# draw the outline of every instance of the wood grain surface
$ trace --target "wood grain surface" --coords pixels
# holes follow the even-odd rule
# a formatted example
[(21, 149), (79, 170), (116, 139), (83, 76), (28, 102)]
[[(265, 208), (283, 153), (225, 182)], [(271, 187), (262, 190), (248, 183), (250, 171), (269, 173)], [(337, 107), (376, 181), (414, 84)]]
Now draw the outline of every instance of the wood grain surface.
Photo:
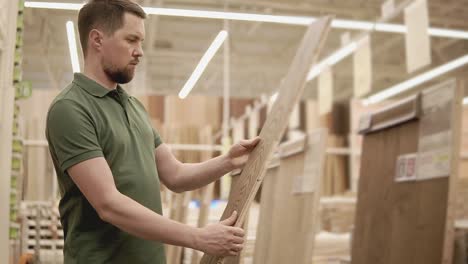
[[(238, 227), (242, 226), (246, 213), (260, 186), (267, 167), (267, 163), (270, 159), (282, 135), (287, 127), (291, 113), (295, 104), (299, 101), (305, 85), (308, 72), (316, 59), (327, 37), (332, 19), (328, 16), (317, 20), (309, 26), (290, 67), (288, 72), (280, 86), (278, 98), (273, 106), (271, 111), (260, 134), (261, 141), (252, 153), (237, 182), (230, 188), (234, 188), (233, 193), (223, 214), (221, 220), (225, 219), (231, 215), (233, 211), (237, 211), (239, 216), (235, 224)], [(200, 262), (203, 264), (223, 263), (223, 257), (213, 256), (205, 254)]]

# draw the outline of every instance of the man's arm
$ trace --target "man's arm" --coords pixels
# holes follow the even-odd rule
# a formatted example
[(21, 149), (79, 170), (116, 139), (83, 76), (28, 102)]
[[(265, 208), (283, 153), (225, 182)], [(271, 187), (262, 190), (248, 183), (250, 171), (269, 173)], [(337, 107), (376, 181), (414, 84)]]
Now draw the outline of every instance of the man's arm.
[(244, 241), (244, 232), (241, 228), (231, 227), (235, 222), (237, 214), (233, 214), (230, 218), (217, 224), (208, 226), (203, 228), (196, 228), (173, 221), (154, 212), (119, 192), (116, 187), (110, 168), (104, 158), (100, 157), (87, 160), (70, 167), (68, 171), (73, 180), (87, 199), (97, 212), (101, 219), (131, 234), (144, 239), (160, 241), (164, 243), (196, 249), (210, 254), (228, 256), (237, 255), (240, 250), (242, 250)]
[(159, 177), (166, 186), (173, 191), (178, 192), (182, 192), (200, 188), (218, 179), (227, 173), (235, 169), (243, 167), (248, 159), (248, 157), (260, 140), (257, 136), (256, 138), (249, 140), (243, 140), (233, 146), (227, 154), (222, 155), (201, 163), (182, 163), (175, 158), (167, 145), (163, 144), (159, 145), (155, 151), (155, 161), (157, 165)]

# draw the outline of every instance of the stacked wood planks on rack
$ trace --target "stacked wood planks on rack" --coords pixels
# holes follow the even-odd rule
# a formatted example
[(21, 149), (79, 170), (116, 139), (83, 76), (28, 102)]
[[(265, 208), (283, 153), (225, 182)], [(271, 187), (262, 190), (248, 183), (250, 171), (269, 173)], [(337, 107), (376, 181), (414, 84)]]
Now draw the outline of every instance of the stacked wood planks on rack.
[(269, 162), (264, 180), (262, 184), (260, 211), (258, 221), (256, 236), (255, 249), (253, 263), (259, 263), (269, 258), (269, 248), (273, 232), (272, 224), (272, 220), (274, 216), (274, 208), (275, 201), (278, 197), (275, 192), (279, 175), (279, 170), (280, 162), (279, 155), (275, 154)]
[[(199, 128), (195, 126), (172, 125), (166, 124), (161, 132), (161, 135), (165, 143), (188, 144), (199, 144)], [(176, 193), (170, 192), (166, 187), (163, 190), (162, 196), (167, 198), (165, 200), (170, 202), (165, 205), (169, 208), (168, 217), (182, 223), (187, 223), (187, 218), (189, 202), (192, 198), (192, 192)], [(195, 151), (179, 150), (173, 150), (172, 152), (178, 160), (182, 162), (193, 163), (200, 161), (200, 157), (199, 152)], [(166, 245), (166, 249), (167, 263), (172, 264), (180, 264), (182, 257), (182, 247), (179, 247), (170, 245)]]
[(460, 177), (463, 178), (468, 178), (468, 108), (464, 106), (463, 110), (462, 119), (462, 123), (461, 144), (461, 152), (460, 171)]
[[(199, 211), (197, 225), (199, 227), (203, 227), (207, 225), (209, 220), (210, 208), (211, 202), (213, 198), (214, 187), (214, 183), (211, 183), (200, 190), (198, 198), (199, 202)], [(212, 136), (213, 138), (213, 132), (211, 126), (208, 126), (200, 131), (199, 140), (201, 144), (205, 144), (210, 145), (213, 143)], [(191, 264), (198, 264), (203, 252), (193, 251), (191, 259)], [(202, 162), (208, 160), (213, 157), (213, 151), (203, 151), (200, 155), (200, 161)]]
[(350, 133), (348, 137), (349, 146), (351, 154), (349, 161), (350, 185), (352, 191), (355, 192), (357, 191), (357, 185), (359, 177), (361, 155), (362, 141), (362, 135), (359, 135), (359, 122), (362, 117), (379, 110), (388, 105), (392, 103), (392, 101), (385, 101), (377, 104), (369, 105), (364, 105), (362, 101), (357, 99), (352, 99), (350, 105)]
[[(329, 154), (326, 158), (324, 176), (322, 182), (322, 195), (325, 196), (341, 195), (347, 190), (349, 189), (347, 169), (347, 159), (344, 155), (339, 155)], [(329, 135), (328, 140), (328, 148), (346, 148), (346, 142), (344, 137), (336, 135)]]
[(461, 84), (451, 80), (435, 86), (387, 108), (361, 119), (360, 131), (365, 134), (363, 146), (359, 184), (356, 216), (352, 250), (352, 264), (448, 264), (452, 262), (454, 231), (456, 188), (458, 177), (460, 126), (463, 93)]
[[(178, 194), (172, 192), (163, 186), (161, 186), (164, 211), (164, 214), (170, 218), (179, 222), (187, 224), (189, 219), (189, 206), (191, 200), (198, 200), (200, 205), (199, 210), (198, 221), (192, 225), (197, 226), (205, 226), (208, 222), (209, 211), (211, 202), (213, 198), (213, 191), (214, 182), (202, 189)], [(170, 144), (195, 144), (212, 145), (212, 130), (211, 126), (197, 126), (169, 125), (165, 124), (160, 131), (161, 136), (164, 142)], [(203, 151), (185, 150), (171, 150), (179, 161), (186, 163), (195, 163), (205, 161), (213, 157), (214, 151), (210, 150)], [(178, 264), (182, 263), (183, 255), (183, 248), (174, 246), (168, 245), (166, 247), (167, 264)], [(201, 253), (196, 251), (190, 251), (192, 261), (186, 263), (198, 263)]]
[(322, 196), (320, 203), (320, 215), (321, 223), (320, 221), (321, 230), (328, 232), (337, 233), (348, 233), (352, 232), (354, 224), (356, 204), (356, 197), (351, 194), (347, 196), (325, 197)]
[(323, 232), (319, 232), (315, 237), (315, 243), (312, 262), (314, 264), (345, 264), (349, 263), (350, 257), (350, 253), (351, 237), (350, 233), (339, 234), (335, 233)]
[(279, 168), (277, 167), (278, 161), (274, 159), (269, 166), (262, 190), (261, 204), (254, 258), (254, 264), (268, 263), (272, 264), (279, 263), (311, 263), (315, 234), (318, 228), (320, 189), (325, 152), (326, 134), (325, 129), (310, 133), (305, 137), (281, 144), (279, 150)]

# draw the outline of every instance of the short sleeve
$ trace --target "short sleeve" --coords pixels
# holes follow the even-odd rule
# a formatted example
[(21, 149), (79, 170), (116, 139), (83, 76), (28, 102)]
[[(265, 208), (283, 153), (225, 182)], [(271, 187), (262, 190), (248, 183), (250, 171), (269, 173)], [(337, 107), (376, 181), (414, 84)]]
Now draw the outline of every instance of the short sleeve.
[(46, 132), (47, 139), (49, 143), (52, 154), (56, 159), (63, 173), (72, 166), (89, 159), (104, 156), (96, 134), (96, 130), (91, 118), (84, 108), (74, 101), (68, 100), (60, 100), (53, 105), (50, 109), (47, 117)]
[(160, 145), (162, 144), (162, 140), (158, 132), (153, 128), (152, 131), (153, 129), (154, 143), (154, 147), (156, 148)]

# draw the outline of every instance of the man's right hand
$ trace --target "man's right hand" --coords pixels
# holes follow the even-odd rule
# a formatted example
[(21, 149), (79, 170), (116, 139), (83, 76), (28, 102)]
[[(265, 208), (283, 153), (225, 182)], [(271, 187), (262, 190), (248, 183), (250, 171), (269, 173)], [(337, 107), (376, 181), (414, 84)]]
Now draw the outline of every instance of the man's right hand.
[(197, 249), (211, 255), (218, 256), (236, 256), (243, 248), (245, 231), (241, 228), (233, 227), (236, 221), (238, 215), (236, 210), (230, 217), (218, 223), (201, 228), (196, 240)]

